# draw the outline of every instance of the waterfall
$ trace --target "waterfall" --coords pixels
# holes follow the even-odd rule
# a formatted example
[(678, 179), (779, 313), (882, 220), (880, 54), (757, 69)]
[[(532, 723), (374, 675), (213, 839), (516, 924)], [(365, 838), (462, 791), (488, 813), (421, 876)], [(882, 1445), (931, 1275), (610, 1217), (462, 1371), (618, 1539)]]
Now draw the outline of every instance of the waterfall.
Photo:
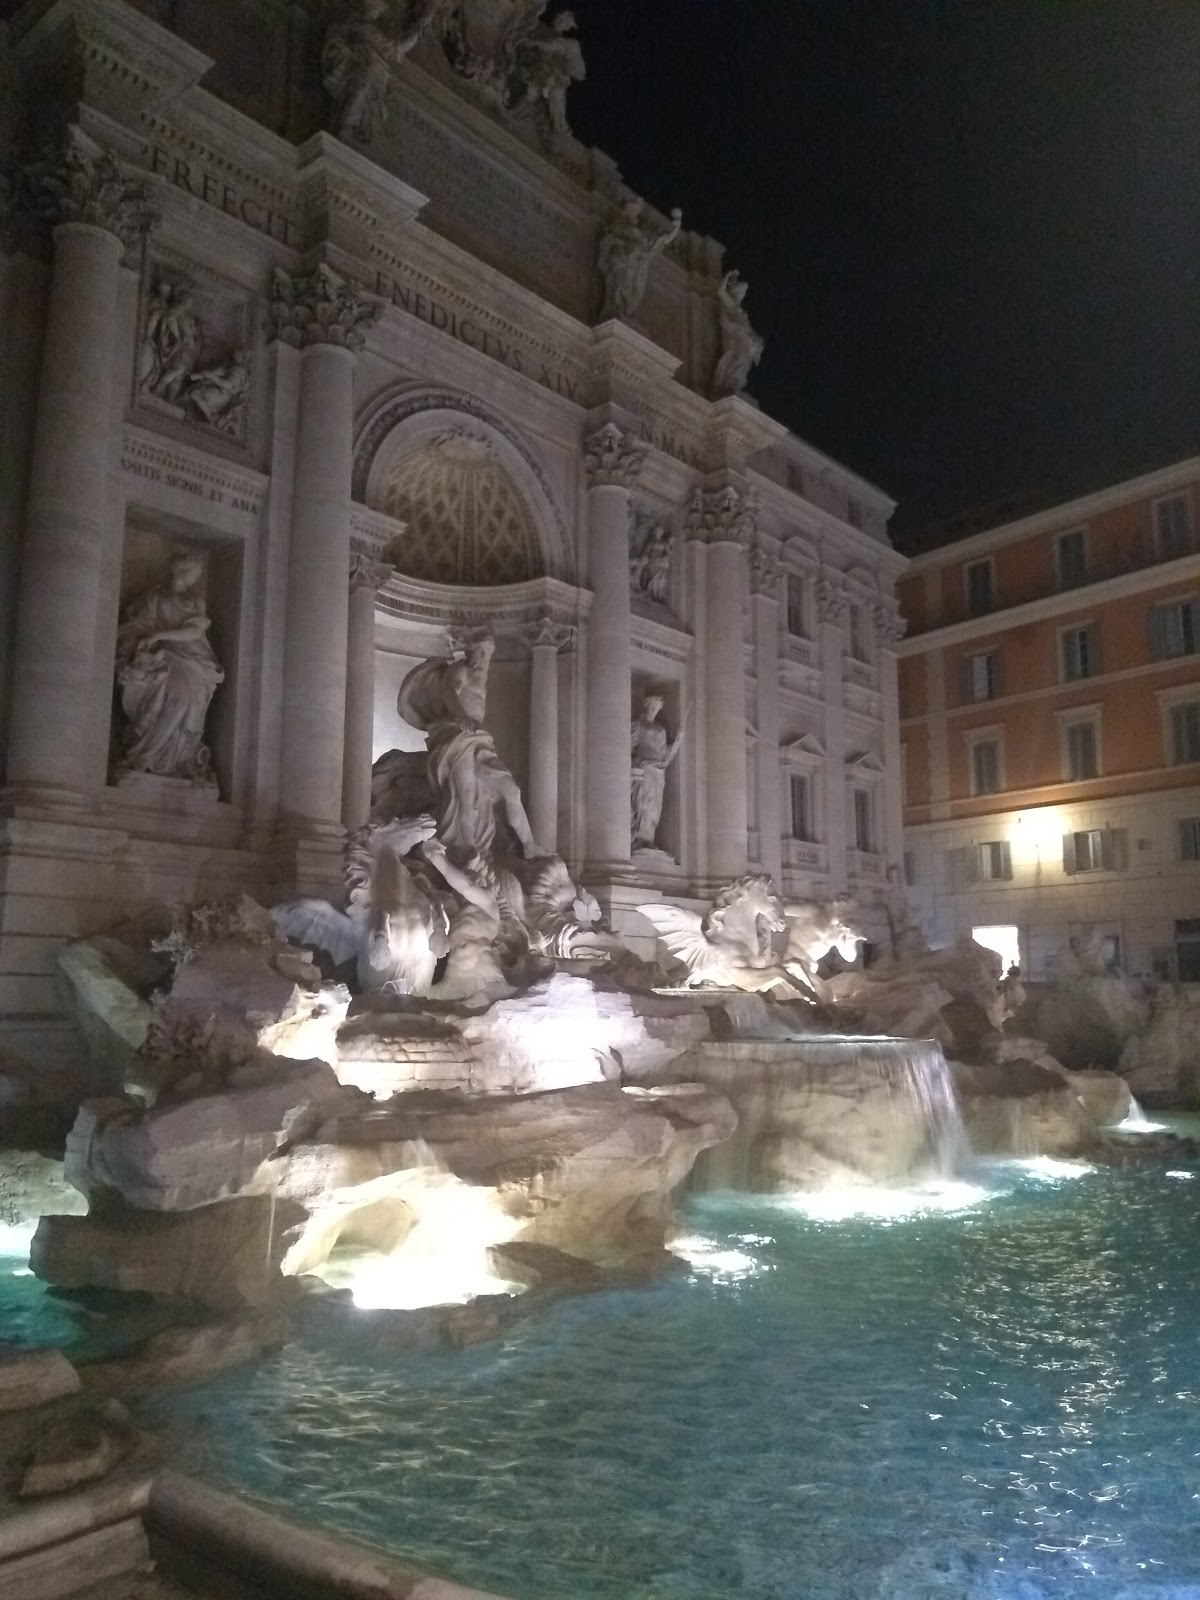
[(951, 1175), (962, 1167), (967, 1145), (951, 1076), (939, 1046), (929, 1041), (832, 1036), (783, 1042), (738, 1040), (704, 1045), (688, 1058), (687, 1071), (728, 1096), (738, 1114), (739, 1127), (723, 1144), (702, 1154), (691, 1177), (693, 1188), (768, 1191), (816, 1189), (839, 1185), (903, 1183)]
[(1131, 1095), (1129, 1108), (1124, 1118), (1115, 1125), (1115, 1131), (1126, 1133), (1146, 1133), (1162, 1131), (1166, 1125), (1147, 1118), (1143, 1109), (1135, 1097)]

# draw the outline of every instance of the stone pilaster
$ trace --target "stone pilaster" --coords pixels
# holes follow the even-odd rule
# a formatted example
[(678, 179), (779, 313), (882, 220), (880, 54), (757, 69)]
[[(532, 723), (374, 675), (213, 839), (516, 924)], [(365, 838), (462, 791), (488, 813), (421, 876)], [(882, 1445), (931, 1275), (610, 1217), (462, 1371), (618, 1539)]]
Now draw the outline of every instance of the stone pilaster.
[(761, 549), (750, 552), (751, 613), (757, 689), (757, 727), (756, 776), (758, 796), (759, 861), (778, 883), (782, 869), (781, 779), (779, 754), (780, 726), (778, 686), (779, 676), (779, 598), (783, 567), (775, 554)]
[(903, 866), (903, 796), (898, 679), (896, 648), (905, 631), (905, 622), (895, 603), (877, 603), (872, 610), (872, 620), (876, 636), (882, 719), (885, 739), (885, 776), (883, 842), (888, 863)]
[(378, 591), (395, 572), (393, 566), (356, 552), (350, 556), (342, 807), (342, 823), (349, 831), (362, 826), (369, 819), (373, 754), (375, 667), (375, 604)]
[(729, 486), (711, 491), (697, 490), (690, 504), (685, 525), (686, 535), (704, 548), (706, 609), (703, 714), (706, 728), (708, 873), (713, 882), (726, 881), (747, 871), (748, 829), (745, 693), (743, 642), (744, 549), (753, 535), (756, 509), (748, 494)]
[(631, 622), (629, 560), (631, 493), (645, 461), (646, 446), (633, 440), (609, 422), (586, 439), (584, 457), (588, 483), (589, 581), (594, 596), (588, 624), (587, 673), (586, 855), (589, 876), (605, 876), (628, 869), (630, 858), (630, 820)]
[(843, 668), (845, 639), (844, 626), (849, 600), (839, 581), (823, 576), (816, 585), (816, 607), (820, 640), (820, 656), (825, 714), (824, 738), (826, 753), (825, 839), (831, 888), (844, 889), (847, 883), (848, 813), (849, 800), (845, 768), (845, 724)]
[(347, 682), (348, 605), (344, 603), (350, 555), (349, 534), (355, 359), (381, 307), (328, 267), (320, 264), (313, 272), (293, 277), (276, 268), (272, 284), (273, 335), (301, 349), (292, 523), (288, 581), (281, 757), (281, 822), (295, 835), (341, 835)]
[(73, 128), (63, 157), (37, 163), (22, 173), (17, 196), (26, 214), (52, 225), (53, 255), (40, 374), (15, 635), (7, 778), (11, 792), (27, 799), (73, 803), (104, 780), (90, 756), (97, 746), (88, 725), (96, 673), (111, 674), (112, 662), (94, 659), (104, 567), (118, 288), (123, 252), (153, 224), (145, 186), (125, 180), (110, 156)]
[(553, 854), (557, 849), (559, 782), (559, 764), (558, 653), (574, 644), (574, 627), (544, 618), (522, 630), (531, 652), (528, 815), (535, 840), (542, 850)]

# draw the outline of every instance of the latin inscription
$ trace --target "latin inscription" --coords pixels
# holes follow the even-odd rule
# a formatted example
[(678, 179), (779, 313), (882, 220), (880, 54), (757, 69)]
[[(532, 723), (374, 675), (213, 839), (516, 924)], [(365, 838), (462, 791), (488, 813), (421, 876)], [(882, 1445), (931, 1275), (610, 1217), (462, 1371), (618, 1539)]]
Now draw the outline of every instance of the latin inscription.
[(257, 516), (261, 510), (261, 502), (243, 495), (236, 494), (186, 475), (175, 469), (161, 467), (124, 454), (120, 462), (123, 471), (146, 482), (159, 484), (166, 488), (183, 492), (201, 500)]
[(156, 145), (152, 147), (152, 170), (192, 196), (287, 246), (292, 244), (293, 225), (287, 217), (261, 204), (251, 196), (242, 194), (234, 187), (210, 174), (197, 164), (174, 155)]

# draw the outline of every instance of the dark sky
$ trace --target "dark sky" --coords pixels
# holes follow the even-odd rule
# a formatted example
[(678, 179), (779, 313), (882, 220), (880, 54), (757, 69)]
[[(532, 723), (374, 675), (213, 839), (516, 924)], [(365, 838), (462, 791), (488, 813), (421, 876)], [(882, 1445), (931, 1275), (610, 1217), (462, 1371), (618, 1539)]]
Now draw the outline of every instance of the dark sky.
[(1196, 453), (1200, 397), (1200, 0), (574, 0), (590, 76), (569, 101), (574, 131), (616, 158), (628, 183), (663, 210), (680, 203), (686, 225), (718, 237), (750, 286), (746, 307), (768, 343), (750, 392), (798, 433), (874, 481), (901, 502), (892, 530), (900, 547), (916, 548), (919, 529), (982, 507), (993, 520)]

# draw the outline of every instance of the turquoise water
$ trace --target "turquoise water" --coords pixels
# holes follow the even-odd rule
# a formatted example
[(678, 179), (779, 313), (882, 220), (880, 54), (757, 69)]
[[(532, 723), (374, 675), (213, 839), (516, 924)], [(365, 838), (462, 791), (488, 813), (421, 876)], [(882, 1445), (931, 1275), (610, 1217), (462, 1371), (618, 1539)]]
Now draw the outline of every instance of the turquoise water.
[(654, 1288), (567, 1300), (496, 1344), (471, 1351), (373, 1361), (333, 1350), (293, 1347), (258, 1366), (155, 1401), (151, 1414), (172, 1424), (185, 1464), (234, 1481), (296, 1514), (383, 1543), (429, 1568), (525, 1600), (1040, 1600), (1200, 1600), (1200, 1177), (1194, 1169), (1033, 1173), (1013, 1167), (988, 1169), (984, 1192), (958, 1194), (959, 1211), (829, 1222), (765, 1197), (707, 1195), (689, 1206), (692, 1267)]

